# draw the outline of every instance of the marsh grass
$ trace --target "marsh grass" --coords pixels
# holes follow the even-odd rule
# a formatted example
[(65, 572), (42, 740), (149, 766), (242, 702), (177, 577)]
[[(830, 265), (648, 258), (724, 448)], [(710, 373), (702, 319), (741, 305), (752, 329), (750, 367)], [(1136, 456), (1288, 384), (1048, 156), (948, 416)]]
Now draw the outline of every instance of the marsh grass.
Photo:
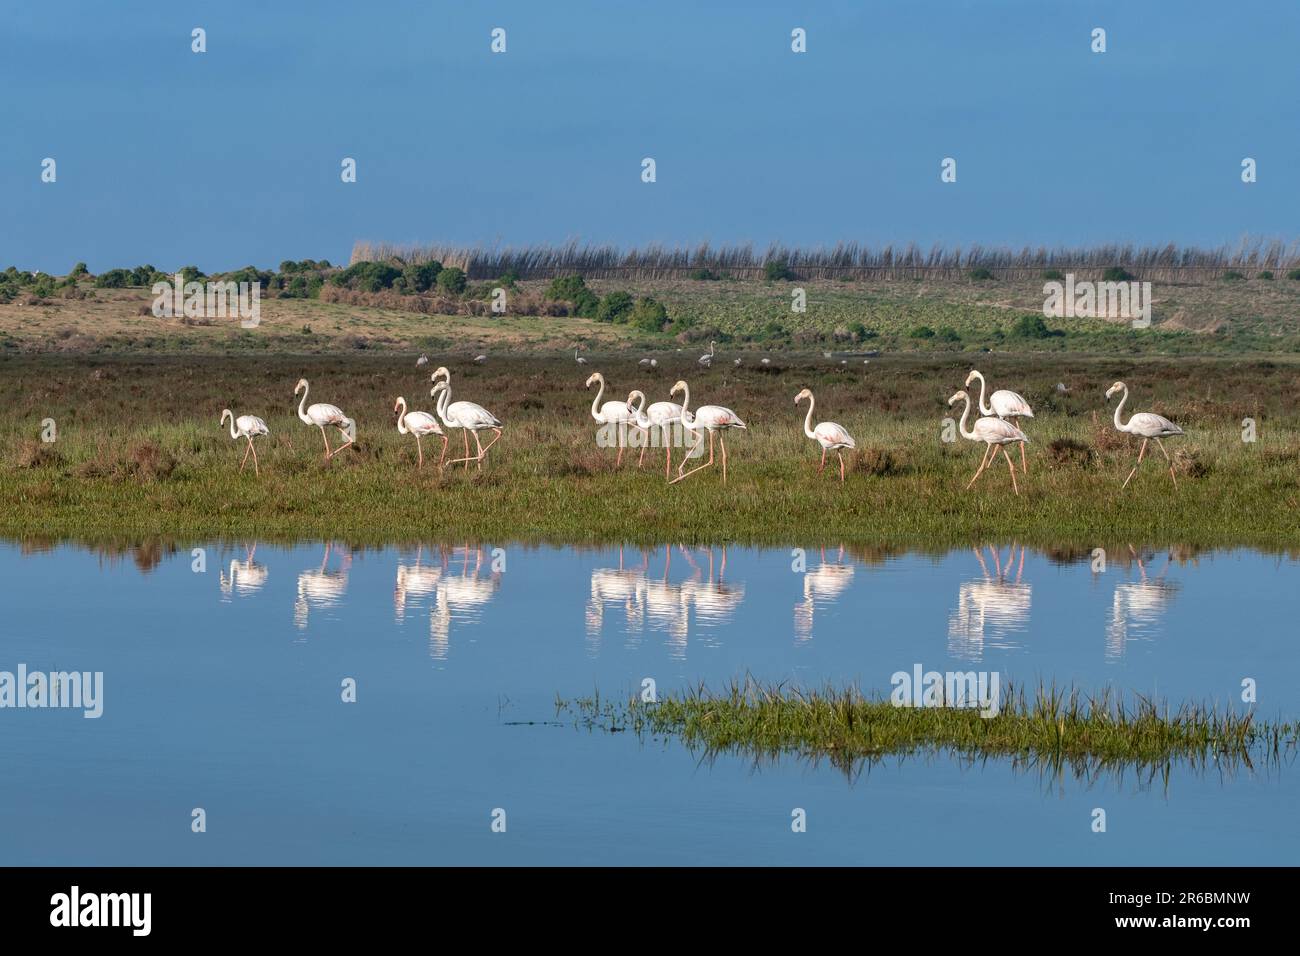
[(859, 772), (862, 764), (893, 756), (940, 752), (964, 759), (1006, 757), (1018, 764), (1058, 772), (1067, 768), (1082, 777), (1109, 770), (1166, 771), (1176, 763), (1202, 769), (1210, 764), (1229, 771), (1293, 757), (1300, 734), (1300, 723), (1258, 721), (1253, 711), (1241, 714), (1213, 706), (1185, 703), (1176, 709), (1140, 694), (1127, 699), (1108, 689), (1090, 696), (1076, 688), (1042, 684), (1031, 690), (1006, 683), (998, 715), (984, 718), (975, 709), (947, 707), (898, 707), (885, 698), (864, 695), (857, 687), (804, 688), (736, 679), (716, 693), (703, 685), (644, 704), (637, 695), (623, 702), (598, 695), (572, 700), (556, 699), (557, 713), (570, 715), (580, 727), (611, 732), (630, 732), (643, 739), (673, 738), (709, 760), (725, 754), (746, 756), (759, 761), (790, 757), (828, 761), (848, 774)]
[[(1300, 537), (1300, 420), (1289, 398), (1300, 392), (1300, 365), (1285, 363), (1180, 362), (985, 358), (979, 362), (992, 383), (1016, 385), (1039, 414), (1028, 424), (1030, 472), (1014, 498), (1005, 468), (992, 468), (969, 493), (964, 490), (983, 449), (968, 441), (941, 442), (946, 397), (962, 385), (970, 359), (883, 359), (858, 368), (793, 363), (772, 369), (699, 369), (689, 352), (648, 372), (626, 357), (580, 367), (563, 359), (493, 359), (484, 367), (433, 355), (453, 368), (455, 396), (483, 403), (507, 424), (484, 469), (416, 469), (414, 441), (396, 433), (393, 400), (403, 394), (415, 409), (432, 410), (427, 371), (394, 356), (160, 357), (156, 359), (36, 357), (0, 361), (0, 535), (336, 538), (397, 541), (435, 538), (583, 543), (896, 543), (926, 547), (991, 539), (1088, 549), (1106, 540), (1291, 549)], [(594, 367), (604, 372), (618, 398), (634, 387), (661, 401), (679, 376), (691, 382), (693, 403), (733, 407), (750, 427), (729, 437), (730, 481), (724, 489), (718, 467), (669, 487), (663, 480), (663, 450), (651, 449), (641, 470), (631, 449), (617, 470), (614, 449), (597, 448), (585, 378)], [(1118, 377), (1130, 382), (1135, 407), (1167, 415), (1188, 429), (1188, 437), (1167, 443), (1178, 462), (1180, 488), (1175, 493), (1160, 458), (1147, 462), (1124, 494), (1118, 487), (1136, 459), (1137, 443), (1112, 431), (1103, 389)], [(844, 486), (828, 471), (817, 477), (818, 448), (803, 435), (793, 395), (806, 385), (817, 393), (817, 419), (840, 421), (859, 441)], [(304, 374), (311, 380), (311, 399), (338, 404), (358, 422), (358, 444), (325, 463), (319, 432), (296, 419), (292, 385)], [(258, 442), (262, 477), (238, 470), (242, 449), (217, 423), (223, 407), (264, 417), (272, 433)], [(37, 440), (45, 418), (56, 419), (59, 440), (47, 445)], [(1241, 442), (1241, 419), (1258, 420), (1258, 442)], [(426, 458), (439, 452), (437, 439), (425, 442)], [(1062, 377), (1071, 384), (1065, 396), (1053, 389)], [(464, 447), (453, 433), (450, 452)]]

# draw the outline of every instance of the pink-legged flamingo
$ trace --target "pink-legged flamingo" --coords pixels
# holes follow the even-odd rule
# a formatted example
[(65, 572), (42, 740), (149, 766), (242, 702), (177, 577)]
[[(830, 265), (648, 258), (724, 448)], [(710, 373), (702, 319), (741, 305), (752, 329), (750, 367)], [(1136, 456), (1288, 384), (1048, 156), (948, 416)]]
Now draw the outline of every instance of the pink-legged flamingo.
[[(666, 480), (670, 478), (672, 437), (671, 426), (681, 421), (682, 406), (672, 402), (657, 402), (644, 409), (645, 395), (639, 390), (633, 390), (628, 397), (628, 405), (638, 426), (646, 435), (647, 440), (643, 445), (638, 467), (642, 466), (652, 428), (658, 430), (666, 455), (665, 476)], [(640, 403), (634, 407), (632, 398), (640, 396)]]
[(854, 449), (857, 443), (844, 427), (834, 422), (822, 422), (813, 427), (812, 422), (815, 399), (811, 390), (805, 388), (796, 395), (794, 400), (796, 405), (806, 397), (810, 403), (804, 425), (805, 436), (818, 442), (823, 450), (817, 474), (821, 475), (826, 463), (826, 454), (828, 450), (834, 450), (839, 460), (841, 483), (845, 481), (845, 468), (841, 449)]
[[(1034, 414), (1031, 407), (1025, 398), (1017, 392), (1002, 389), (992, 392), (987, 404), (985, 398), (986, 383), (983, 374), (976, 370), (971, 370), (965, 382), (965, 386), (969, 387), (973, 381), (978, 380), (980, 384), (979, 409), (983, 416), (995, 416), (1002, 419), (1015, 419), (1012, 423), (1018, 427), (1020, 417), (1034, 418)], [(1027, 473), (1027, 466), (1025, 454), (1025, 446), (1022, 442), (1020, 449), (1022, 460), (1022, 473)]]
[(601, 399), (607, 384), (601, 372), (595, 372), (586, 380), (585, 387), (590, 388), (593, 383), (598, 383), (599, 387), (591, 407), (591, 415), (598, 424), (615, 426), (615, 432), (618, 449), (616, 460), (616, 467), (620, 465), (625, 446), (628, 425), (636, 426), (635, 418), (628, 402), (612, 400), (602, 404)]
[(395, 400), (394, 412), (398, 414), (397, 429), (400, 434), (414, 433), (417, 443), (418, 463), (416, 468), (422, 468), (423, 460), (421, 438), (426, 435), (433, 434), (440, 435), (443, 443), (438, 467), (442, 467), (448, 445), (448, 438), (436, 419), (428, 413), (421, 411), (407, 411), (407, 403), (404, 397), (399, 397)]
[[(466, 458), (449, 461), (452, 465), (465, 460), (467, 470), (469, 460), (477, 461), (480, 472), (487, 452), (501, 436), (503, 423), (483, 407), (469, 401), (459, 401), (449, 404), (450, 392), (449, 382), (443, 381), (434, 386), (430, 394), (437, 398), (437, 407), (439, 415), (452, 427), (457, 427), (474, 434), (477, 456), (469, 456), (466, 437)], [(478, 433), (482, 430), (491, 430), (495, 433), (486, 446), (481, 444)]]
[(255, 467), (255, 474), (261, 476), (253, 440), (253, 436), (264, 436), (269, 434), (269, 430), (265, 422), (260, 417), (249, 415), (243, 415), (235, 417), (230, 409), (223, 409), (220, 424), (224, 426), (226, 419), (230, 419), (230, 432), (231, 438), (237, 440), (241, 438), (247, 439), (248, 447), (241, 462), (241, 473), (251, 452)]
[(1114, 414), (1114, 426), (1118, 431), (1143, 437), (1137, 463), (1126, 479), (1121, 490), (1126, 487), (1142, 462), (1149, 441), (1154, 440), (1166, 458), (1169, 465), (1169, 470), (1175, 489), (1177, 488), (1176, 475), (1172, 461), (1161, 441), (1161, 437), (1171, 437), (1184, 435), (1184, 431), (1178, 426), (1162, 416), (1153, 413), (1139, 412), (1132, 415), (1127, 423), (1122, 423), (1120, 417), (1121, 411), (1129, 395), (1127, 384), (1117, 381), (1106, 392), (1107, 399), (1121, 390), (1123, 394)]
[(965, 488), (969, 489), (991, 462), (1000, 447), (1006, 459), (1011, 476), (1014, 492), (1018, 496), (1018, 487), (1015, 477), (1014, 468), (1005, 446), (1015, 442), (1027, 442), (1028, 438), (1020, 429), (1008, 422), (994, 417), (982, 417), (977, 419), (970, 431), (966, 431), (966, 422), (971, 408), (970, 395), (964, 391), (958, 391), (947, 401), (950, 406), (958, 400), (965, 400), (965, 405), (959, 424), (960, 435), (968, 440), (986, 442), (987, 449), (979, 468)]
[[(305, 423), (319, 428), (325, 445), (325, 459), (330, 459), (336, 453), (355, 443), (355, 422), (346, 416), (340, 408), (331, 404), (317, 403), (304, 408), (309, 388), (308, 381), (304, 377), (297, 382), (294, 394), (303, 391), (298, 411), (298, 417)], [(325, 431), (325, 425), (336, 426), (347, 440), (344, 444), (331, 451)]]
[[(681, 421), (683, 428), (699, 435), (698, 440), (679, 465), (678, 476), (668, 483), (675, 483), (696, 472), (714, 464), (714, 435), (719, 432), (724, 433), (719, 436), (721, 444), (723, 479), (725, 485), (727, 477), (727, 452), (725, 444), (725, 431), (732, 428), (747, 429), (746, 425), (734, 411), (723, 406), (711, 405), (702, 406), (693, 413), (689, 411), (689, 387), (685, 381), (678, 381), (670, 391), (670, 396), (681, 390), (684, 394), (682, 406)], [(710, 457), (706, 463), (684, 472), (686, 462), (702, 446), (705, 431), (709, 435)]]

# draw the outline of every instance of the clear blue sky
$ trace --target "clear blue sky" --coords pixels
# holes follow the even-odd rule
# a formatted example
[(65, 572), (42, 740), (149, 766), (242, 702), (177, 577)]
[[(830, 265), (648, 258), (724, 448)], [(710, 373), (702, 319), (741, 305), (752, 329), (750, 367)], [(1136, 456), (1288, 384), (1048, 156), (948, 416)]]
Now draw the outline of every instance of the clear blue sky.
[[(1300, 6), (1293, 2), (1070, 2), (1066, 0), (864, 0), (809, 3), (572, 0), (512, 2), (95, 2), (6, 4), (0, 18), (0, 84), (6, 105), (0, 147), (0, 264), (62, 272), (81, 259), (95, 270), (147, 262), (166, 269), (193, 262), (208, 271), (305, 257), (345, 261), (354, 239), (516, 244), (545, 241), (830, 244), (840, 240), (966, 244), (1083, 244), (1110, 240), (1218, 245), (1247, 235), (1294, 238), (1300, 217)], [(938, 165), (946, 155), (958, 159), (958, 183), (941, 184)], [(1258, 160), (1259, 183), (1242, 185), (1239, 164), (1246, 155)], [(1090, 30), (1099, 25), (1108, 32), (1108, 53), (1090, 53)], [(790, 30), (807, 29), (809, 53), (790, 53)], [(489, 32), (507, 29), (508, 53), (491, 55)], [(190, 30), (207, 29), (208, 53), (190, 53)], [(340, 160), (357, 159), (358, 183), (340, 182)], [(658, 183), (640, 182), (640, 160), (657, 159)], [(57, 159), (58, 183), (40, 183), (40, 162)]]

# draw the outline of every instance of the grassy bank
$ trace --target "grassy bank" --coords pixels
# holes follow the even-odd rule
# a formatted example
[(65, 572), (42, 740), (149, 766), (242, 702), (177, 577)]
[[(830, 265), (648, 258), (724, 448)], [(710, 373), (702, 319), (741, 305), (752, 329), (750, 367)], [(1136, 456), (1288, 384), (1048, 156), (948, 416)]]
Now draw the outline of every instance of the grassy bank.
[[(882, 543), (929, 545), (1013, 538), (1030, 545), (1094, 547), (1099, 541), (1293, 547), (1300, 538), (1300, 364), (1281, 362), (1175, 361), (983, 356), (979, 362), (993, 385), (1015, 387), (1035, 406), (1029, 472), (1015, 498), (1004, 465), (992, 468), (969, 493), (963, 488), (979, 462), (983, 446), (941, 440), (947, 397), (961, 385), (972, 360), (961, 356), (885, 359), (845, 367), (830, 361), (700, 369), (688, 353), (648, 370), (627, 358), (579, 366), (569, 359), (492, 359), (482, 366), (453, 361), (454, 397), (479, 401), (507, 424), (483, 471), (415, 469), (414, 440), (396, 433), (393, 400), (399, 395), (429, 411), (428, 373), (406, 356), (314, 356), (106, 358), (25, 357), (0, 360), (0, 534), (11, 536), (144, 537), (345, 537), (355, 541), (427, 538), (609, 542)], [(691, 381), (693, 404), (720, 403), (737, 410), (751, 428), (731, 437), (730, 483), (713, 468), (671, 487), (663, 479), (662, 450), (650, 451), (645, 469), (614, 467), (614, 451), (597, 447), (585, 377), (599, 367), (620, 399), (634, 386), (661, 401), (679, 376)], [(1188, 437), (1169, 442), (1181, 485), (1175, 494), (1162, 458), (1146, 462), (1125, 493), (1119, 486), (1136, 459), (1137, 443), (1112, 431), (1103, 389), (1118, 377), (1131, 384), (1133, 409), (1163, 413), (1187, 428)], [(838, 420), (858, 438), (846, 484), (814, 474), (820, 450), (806, 437), (792, 396), (806, 385), (816, 391), (818, 420)], [(304, 374), (313, 383), (310, 400), (336, 403), (357, 420), (358, 446), (325, 463), (318, 432), (296, 419), (293, 385)], [(259, 442), (262, 477), (237, 470), (242, 450), (217, 424), (222, 407), (266, 418), (272, 434)], [(45, 444), (39, 437), (44, 419), (54, 419), (58, 440)], [(1242, 442), (1244, 417), (1257, 421), (1258, 441)]]
[(1300, 724), (1259, 722), (1252, 714), (1235, 714), (1189, 703), (1175, 710), (1141, 696), (1129, 701), (1106, 692), (1096, 697), (1042, 685), (1031, 691), (1004, 685), (997, 716), (982, 717), (976, 709), (948, 707), (898, 707), (886, 699), (867, 697), (854, 688), (795, 689), (736, 681), (716, 694), (703, 687), (669, 695), (655, 703), (644, 703), (636, 696), (626, 702), (597, 697), (557, 702), (557, 709), (574, 717), (581, 726), (609, 731), (630, 731), (643, 738), (674, 738), (706, 755), (737, 754), (763, 760), (787, 756), (827, 759), (848, 771), (864, 760), (923, 752), (943, 752), (965, 757), (1002, 756), (1098, 769), (1127, 767), (1150, 768), (1177, 761), (1198, 765), (1215, 759), (1221, 767), (1291, 756), (1300, 737)]

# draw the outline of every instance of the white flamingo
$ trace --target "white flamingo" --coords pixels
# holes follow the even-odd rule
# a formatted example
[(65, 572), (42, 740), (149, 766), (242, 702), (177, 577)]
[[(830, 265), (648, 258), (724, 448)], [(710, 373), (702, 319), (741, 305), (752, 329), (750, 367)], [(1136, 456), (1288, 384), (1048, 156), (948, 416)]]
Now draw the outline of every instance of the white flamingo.
[(702, 355), (698, 361), (700, 365), (706, 368), (710, 368), (715, 354), (715, 342), (711, 341), (709, 352)]
[[(1002, 419), (1015, 419), (1014, 423), (1017, 427), (1021, 417), (1033, 418), (1034, 414), (1031, 407), (1025, 398), (1017, 392), (1002, 389), (992, 392), (987, 405), (985, 399), (986, 384), (983, 374), (976, 370), (971, 370), (965, 382), (965, 387), (969, 387), (973, 381), (978, 380), (980, 384), (979, 409), (983, 416), (995, 416)], [(1022, 473), (1028, 473), (1023, 442), (1020, 447), (1022, 462)]]
[(821, 461), (817, 474), (821, 475), (826, 463), (826, 454), (828, 450), (834, 450), (839, 458), (841, 482), (844, 482), (845, 468), (842, 456), (842, 449), (856, 449), (856, 442), (844, 427), (834, 422), (822, 422), (813, 427), (812, 422), (815, 399), (811, 390), (805, 388), (796, 395), (794, 400), (796, 405), (806, 397), (810, 403), (804, 425), (805, 436), (818, 442), (822, 449)]
[(230, 421), (230, 435), (232, 439), (237, 440), (241, 438), (247, 439), (248, 447), (241, 462), (240, 472), (244, 467), (251, 452), (255, 466), (255, 474), (261, 475), (253, 442), (253, 436), (264, 436), (269, 434), (269, 430), (266, 424), (260, 417), (249, 415), (243, 415), (236, 417), (230, 409), (222, 409), (220, 424), (224, 426), (228, 417)]
[[(301, 378), (295, 388), (295, 396), (301, 389), (302, 395), (297, 416), (305, 423), (319, 428), (325, 445), (325, 459), (330, 459), (333, 455), (354, 443), (355, 439), (355, 422), (346, 416), (340, 408), (331, 404), (316, 403), (304, 408), (309, 389), (308, 380)], [(347, 441), (331, 452), (325, 430), (325, 425), (336, 426)]]
[(614, 425), (617, 437), (618, 449), (616, 460), (616, 467), (620, 465), (626, 442), (626, 429), (628, 425), (638, 427), (633, 413), (627, 401), (611, 400), (602, 404), (601, 399), (606, 386), (606, 382), (601, 372), (595, 372), (586, 380), (585, 387), (590, 388), (593, 383), (598, 383), (599, 387), (591, 407), (591, 415), (596, 422), (603, 425)]
[(586, 357), (582, 357), (578, 354), (578, 350), (575, 346), (575, 360), (578, 365), (584, 365), (588, 364)]
[(1020, 429), (1008, 422), (995, 417), (982, 417), (977, 419), (970, 431), (966, 431), (966, 423), (971, 405), (969, 393), (960, 390), (947, 400), (950, 406), (958, 400), (965, 400), (965, 405), (959, 424), (959, 431), (963, 437), (973, 441), (983, 441), (988, 445), (979, 469), (965, 488), (969, 489), (995, 457), (997, 449), (1001, 449), (1009, 467), (1014, 491), (1018, 496), (1018, 488), (1015, 477), (1014, 468), (1005, 446), (1015, 442), (1027, 442), (1028, 438)]
[[(714, 464), (714, 434), (720, 432), (723, 478), (725, 485), (727, 474), (727, 452), (725, 444), (725, 431), (732, 428), (747, 429), (746, 425), (734, 411), (723, 406), (711, 405), (702, 406), (693, 413), (689, 411), (689, 387), (685, 381), (678, 381), (669, 392), (674, 396), (679, 390), (684, 393), (681, 417), (681, 423), (684, 428), (700, 436), (679, 466), (678, 476), (669, 482), (675, 483), (696, 472)], [(683, 473), (687, 459), (695, 455), (702, 445), (705, 431), (709, 434), (710, 458), (705, 464)]]
[(475, 357), (473, 361), (477, 364), (481, 365), (486, 363), (487, 359), (487, 354), (480, 354)]
[(1129, 394), (1126, 384), (1117, 381), (1106, 392), (1107, 400), (1117, 392), (1122, 391), (1123, 395), (1115, 410), (1114, 417), (1114, 426), (1118, 431), (1143, 437), (1137, 463), (1124, 482), (1122, 489), (1126, 487), (1142, 462), (1149, 441), (1154, 440), (1166, 458), (1169, 465), (1169, 471), (1176, 490), (1177, 486), (1176, 477), (1172, 461), (1161, 441), (1162, 437), (1182, 436), (1184, 432), (1181, 428), (1162, 416), (1153, 413), (1141, 412), (1132, 414), (1127, 424), (1121, 422), (1120, 415)]
[(414, 434), (417, 442), (418, 463), (416, 468), (422, 468), (423, 460), (421, 438), (426, 435), (435, 434), (442, 437), (443, 444), (438, 467), (443, 465), (448, 444), (448, 438), (436, 419), (428, 413), (421, 411), (407, 411), (407, 403), (404, 397), (399, 397), (395, 400), (394, 412), (398, 414), (397, 429), (400, 434)]
[[(665, 478), (670, 478), (672, 441), (671, 426), (680, 423), (682, 410), (682, 406), (672, 402), (657, 402), (650, 405), (648, 409), (644, 409), (645, 395), (639, 390), (633, 390), (628, 397), (628, 405), (638, 427), (645, 433), (646, 437), (638, 464), (639, 468), (643, 463), (646, 451), (650, 443), (651, 429), (658, 429), (661, 441), (666, 453)], [(633, 401), (634, 397), (640, 397), (640, 403), (634, 406)]]
[[(438, 382), (431, 390), (431, 396), (436, 397), (438, 414), (449, 427), (460, 428), (465, 439), (465, 458), (448, 461), (452, 465), (463, 461), (468, 471), (468, 461), (476, 461), (480, 471), (487, 452), (501, 436), (503, 423), (483, 407), (473, 402), (459, 401), (450, 404), (450, 384), (449, 380)], [(491, 430), (495, 433), (486, 446), (482, 445), (478, 433), (482, 430)], [(470, 456), (468, 449), (468, 435), (472, 431), (477, 449), (477, 456)]]

